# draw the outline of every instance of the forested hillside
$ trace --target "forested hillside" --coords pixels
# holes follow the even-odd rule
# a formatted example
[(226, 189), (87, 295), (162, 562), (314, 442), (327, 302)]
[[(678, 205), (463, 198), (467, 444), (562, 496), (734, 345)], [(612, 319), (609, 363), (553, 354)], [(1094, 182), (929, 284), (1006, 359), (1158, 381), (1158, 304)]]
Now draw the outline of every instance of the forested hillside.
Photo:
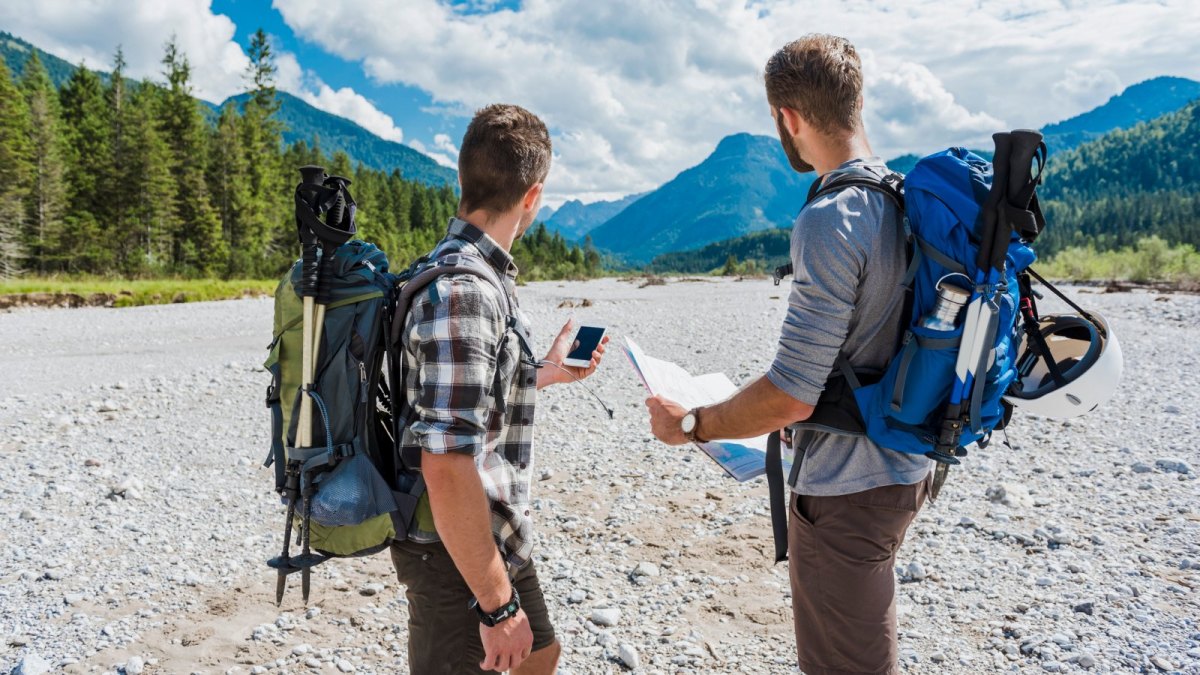
[[(249, 47), (251, 92), (219, 109), (214, 125), (205, 121), (205, 105), (191, 95), (191, 65), (172, 40), (164, 47), (163, 81), (129, 82), (120, 49), (115, 54), (110, 78), (76, 67), (59, 89), (34, 50), (22, 64), (22, 77), (15, 79), (0, 59), (0, 279), (22, 275), (91, 275), (137, 277), (273, 277), (286, 269), (298, 251), (293, 215), (293, 192), (302, 164), (323, 164), (329, 173), (351, 177), (361, 237), (376, 242), (399, 267), (429, 249), (442, 235), (458, 200), (451, 186), (434, 187), (403, 177), (400, 172), (370, 169), (342, 151), (327, 155), (302, 140), (285, 146), (271, 51), (265, 34), (259, 30)], [(600, 257), (543, 232), (514, 251), (528, 279), (554, 275), (584, 276), (598, 271)]]
[(1039, 190), (1050, 226), (1039, 240), (1039, 252), (1052, 253), (1070, 245), (1091, 246), (1103, 250), (1132, 245), (1143, 237), (1157, 235), (1171, 243), (1200, 244), (1200, 163), (1196, 160), (1200, 145), (1200, 100), (1179, 110), (1126, 130), (1115, 131), (1071, 151), (1053, 157), (1043, 187)]

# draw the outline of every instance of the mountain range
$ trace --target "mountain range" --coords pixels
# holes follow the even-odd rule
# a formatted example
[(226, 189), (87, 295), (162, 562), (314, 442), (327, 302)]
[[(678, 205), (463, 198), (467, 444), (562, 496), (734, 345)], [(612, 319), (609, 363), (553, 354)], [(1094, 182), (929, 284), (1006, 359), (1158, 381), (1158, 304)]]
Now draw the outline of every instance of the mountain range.
[[(1110, 139), (1113, 134), (1178, 110), (1200, 96), (1200, 82), (1174, 77), (1160, 77), (1133, 85), (1101, 106), (1043, 129), (1051, 154), (1051, 167), (1078, 164), (1076, 149), (1096, 139)], [(655, 252), (651, 267), (660, 270), (671, 268), (684, 272), (696, 272), (720, 267), (731, 253), (740, 259), (777, 260), (786, 253), (787, 237), (746, 235), (764, 227), (744, 226), (747, 221), (726, 223), (725, 236), (718, 236), (709, 222), (703, 228), (693, 227), (702, 223), (698, 217), (691, 222), (675, 218), (669, 220), (671, 229), (690, 233), (675, 238), (672, 248)], [(720, 191), (710, 194), (701, 188), (687, 195), (689, 212), (705, 213), (712, 207), (746, 213), (767, 202), (759, 195), (731, 195)], [(628, 244), (615, 243), (612, 238), (600, 236), (619, 219), (614, 219), (593, 231), (592, 236), (598, 247), (621, 256), (623, 246), (635, 245), (641, 238), (634, 224), (621, 231)], [(674, 192), (674, 183), (690, 173), (712, 173), (717, 167), (709, 166), (718, 152), (630, 206), (622, 215), (641, 211), (642, 202), (655, 199), (659, 191)], [(745, 169), (756, 173), (791, 172), (781, 151), (774, 158), (762, 153), (744, 159), (749, 165), (758, 160), (772, 161), (774, 166)], [(788, 227), (802, 203), (804, 192), (793, 192), (784, 199), (788, 207), (774, 227)], [(902, 173), (909, 172), (919, 158), (912, 153), (887, 161), (889, 167)], [(1087, 171), (1063, 172), (1057, 173), (1058, 189), (1069, 191), (1072, 180), (1082, 180)], [(624, 254), (623, 260), (635, 264), (645, 262), (645, 256)], [(780, 145), (776, 139), (755, 136), (764, 144)], [(1138, 161), (1126, 153), (1122, 161), (1126, 164)], [(642, 225), (653, 224), (652, 213), (647, 216)], [(990, 159), (990, 151), (976, 150), (980, 154)], [(1056, 236), (1049, 239), (1057, 246), (1061, 240)], [(731, 208), (730, 200), (740, 203)], [(726, 157), (723, 162), (736, 164)]]
[[(284, 124), (283, 141), (288, 144), (298, 141), (317, 142), (325, 153), (343, 151), (354, 161), (370, 168), (388, 171), (399, 170), (404, 177), (431, 185), (456, 184), (456, 171), (439, 164), (431, 158), (405, 145), (381, 138), (348, 119), (325, 112), (286, 92), (278, 91), (279, 108), (275, 116)], [(0, 54), (15, 79), (20, 78), (29, 59), (35, 50), (55, 86), (62, 86), (71, 76), (77, 66), (8, 33), (0, 31)], [(249, 94), (240, 94), (218, 104), (200, 100), (207, 118), (214, 123), (220, 107), (229, 103), (241, 105)], [(95, 71), (105, 83), (111, 76), (107, 72)]]
[(557, 209), (545, 207), (538, 213), (538, 219), (544, 222), (550, 231), (560, 233), (569, 241), (582, 241), (590, 231), (617, 215), (628, 206), (642, 197), (644, 192), (627, 196), (617, 200), (592, 202), (586, 205), (578, 199), (566, 201)]
[[(573, 242), (590, 236), (597, 248), (625, 265), (663, 267), (663, 255), (681, 271), (695, 271), (721, 265), (729, 254), (763, 259), (781, 254), (777, 247), (787, 239), (776, 234), (758, 234), (790, 225), (814, 176), (792, 172), (777, 138), (740, 133), (722, 139), (708, 157), (651, 192), (586, 205), (576, 199), (538, 214), (550, 230)], [(1129, 136), (1120, 134), (1142, 123), (1172, 114), (1200, 96), (1200, 82), (1178, 77), (1160, 77), (1132, 85), (1099, 107), (1043, 128), (1051, 154), (1051, 174), (1047, 177), (1046, 198), (1068, 221), (1094, 205), (1073, 203), (1085, 193), (1101, 201), (1118, 192), (1125, 201), (1108, 208), (1132, 209), (1134, 204), (1148, 204), (1151, 211), (1164, 208), (1156, 192), (1172, 192), (1169, 222), (1181, 221), (1200, 200), (1191, 196), (1200, 186), (1182, 185), (1179, 171), (1150, 170), (1150, 161), (1190, 162), (1196, 155), (1196, 144), (1188, 145), (1185, 134), (1168, 146), (1161, 136), (1191, 128), (1188, 115)], [(382, 139), (352, 121), (320, 110), (291, 94), (278, 92), (278, 117), (284, 124), (284, 142), (316, 141), (324, 152), (340, 151), (367, 167), (390, 171), (433, 185), (454, 184), (457, 173), (408, 146)], [(35, 50), (56, 85), (67, 81), (76, 66), (5, 32), (0, 32), (0, 56), (18, 78)], [(906, 173), (919, 157), (905, 154), (887, 162), (894, 169)], [(1132, 171), (1151, 183), (1134, 189), (1120, 185)], [(1108, 188), (1095, 195), (1082, 182), (1101, 179)], [(1097, 167), (1097, 161), (1124, 168), (1116, 175)], [(1082, 241), (1057, 234), (1049, 239), (1059, 245)], [(205, 113), (213, 120), (220, 105), (203, 102)], [(1102, 234), (1080, 224), (1088, 243)], [(247, 97), (243, 93), (219, 104), (240, 105)], [(1092, 221), (1107, 222), (1111, 219), (1091, 209)], [(1153, 222), (1127, 231), (1154, 231)]]
[(630, 264), (644, 264), (658, 254), (687, 249), (751, 232), (779, 227), (791, 221), (797, 209), (797, 195), (803, 195), (814, 179), (813, 174), (800, 174), (791, 170), (778, 139), (742, 133), (725, 137), (702, 163), (681, 173), (658, 189), (642, 197), (589, 233), (595, 246)]
[[(1091, 246), (1102, 250), (1133, 245), (1145, 237), (1157, 236), (1173, 243), (1200, 244), (1200, 165), (1193, 160), (1200, 149), (1200, 99), (1175, 110), (1125, 129), (1116, 129), (1073, 148), (1053, 155), (1038, 193), (1049, 224), (1035, 244), (1040, 256), (1050, 256), (1068, 246)], [(791, 230), (783, 228), (723, 240), (694, 249), (658, 255), (648, 266), (652, 271), (698, 273), (721, 268), (731, 255), (739, 261), (754, 261), (764, 270), (785, 262)], [(912, 167), (907, 156), (888, 164), (897, 171)]]

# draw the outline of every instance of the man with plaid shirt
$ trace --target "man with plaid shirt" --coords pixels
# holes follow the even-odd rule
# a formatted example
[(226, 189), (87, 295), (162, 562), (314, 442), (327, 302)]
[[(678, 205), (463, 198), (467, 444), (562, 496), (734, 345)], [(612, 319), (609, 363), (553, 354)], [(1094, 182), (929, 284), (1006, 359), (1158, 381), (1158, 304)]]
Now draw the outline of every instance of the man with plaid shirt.
[(533, 545), (529, 495), (533, 468), (533, 426), (537, 389), (591, 376), (604, 355), (604, 344), (597, 348), (587, 369), (566, 367), (562, 363), (572, 346), (573, 322), (567, 322), (542, 361), (534, 361), (528, 345), (529, 323), (516, 303), (516, 267), (509, 250), (529, 227), (540, 207), (544, 180), (549, 170), (552, 146), (545, 126), (534, 114), (514, 105), (493, 105), (478, 111), (465, 134), (459, 156), (461, 198), (457, 216), (430, 257), (456, 253), (480, 257), (497, 273), (507, 299), (496, 286), (472, 274), (444, 275), (415, 295), (403, 330), (405, 387), (414, 418), (399, 441), (405, 459), (418, 458), (426, 486), (406, 541), (393, 544), (392, 558), (409, 600), (409, 661), (411, 673), (449, 674), (510, 670), (518, 675), (554, 673), (560, 653), (531, 556)]

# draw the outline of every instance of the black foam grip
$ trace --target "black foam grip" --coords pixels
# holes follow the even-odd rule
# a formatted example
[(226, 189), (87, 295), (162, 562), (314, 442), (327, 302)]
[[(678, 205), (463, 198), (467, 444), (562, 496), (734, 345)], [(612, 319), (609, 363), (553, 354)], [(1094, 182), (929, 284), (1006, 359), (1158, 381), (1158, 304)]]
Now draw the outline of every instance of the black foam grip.
[(334, 255), (335, 247), (326, 247), (321, 250), (319, 277), (319, 283), (317, 287), (316, 298), (316, 303), (326, 305), (332, 301), (332, 290), (331, 285), (328, 281), (335, 272), (334, 267)]
[[(1000, 205), (1006, 200), (1009, 169), (1009, 157), (1011, 150), (1011, 141), (1009, 132), (1000, 132), (993, 134), (995, 153), (993, 159), (993, 182), (984, 206), (982, 230), (977, 233), (980, 240), (980, 250), (976, 261), (978, 269), (985, 271), (990, 268), (1000, 268), (994, 264), (996, 258), (995, 243), (1002, 216), (999, 212)], [(1006, 249), (999, 253), (1002, 266)]]

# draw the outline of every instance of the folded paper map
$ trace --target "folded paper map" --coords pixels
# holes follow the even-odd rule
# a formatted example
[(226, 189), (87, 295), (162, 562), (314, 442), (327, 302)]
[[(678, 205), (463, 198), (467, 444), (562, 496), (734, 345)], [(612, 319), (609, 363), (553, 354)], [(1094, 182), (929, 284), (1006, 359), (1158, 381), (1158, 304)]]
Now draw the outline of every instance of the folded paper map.
[[(688, 410), (720, 402), (732, 396), (737, 388), (724, 373), (715, 373), (698, 376), (693, 376), (676, 364), (646, 355), (632, 339), (626, 336), (624, 350), (633, 368), (651, 395), (664, 397), (678, 403)], [(732, 477), (740, 482), (765, 474), (765, 456), (767, 439), (765, 435), (750, 439), (710, 441), (696, 444)], [(785, 476), (787, 462), (785, 457)]]

